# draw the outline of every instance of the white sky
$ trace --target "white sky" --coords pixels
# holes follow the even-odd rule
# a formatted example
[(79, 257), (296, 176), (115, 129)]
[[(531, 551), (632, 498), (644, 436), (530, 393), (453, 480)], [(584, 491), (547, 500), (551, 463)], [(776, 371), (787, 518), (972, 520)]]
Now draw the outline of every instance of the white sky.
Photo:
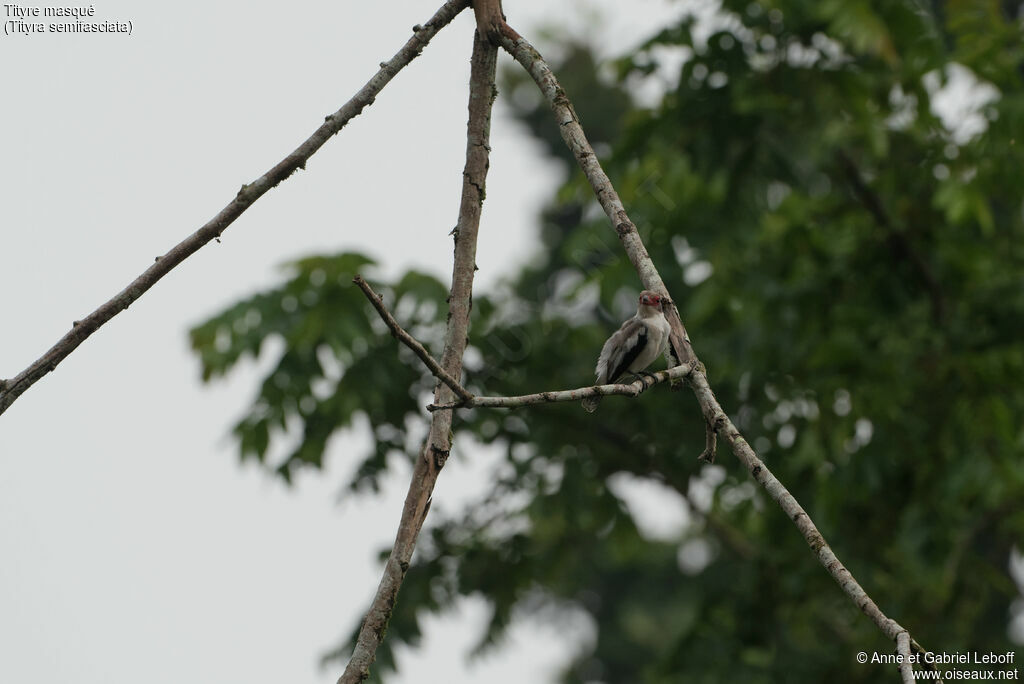
[[(362, 440), (354, 435), (334, 441), (325, 474), (301, 476), (291, 490), (254, 467), (240, 467), (227, 432), (255, 389), (254, 364), (213, 386), (202, 387), (185, 337), (189, 327), (241, 297), (277, 282), (279, 263), (312, 253), (359, 249), (379, 258), (389, 276), (413, 265), (448, 278), (463, 159), (471, 20), (467, 11), (296, 176), (269, 193), (227, 230), (101, 330), (0, 416), (0, 681), (27, 684), (72, 680), (79, 684), (134, 682), (335, 682), (340, 669), (319, 670), (318, 655), (347, 634), (366, 607), (380, 575), (377, 551), (391, 544), (408, 473), (392, 476), (384, 496), (336, 503), (335, 496)], [(219, 211), (237, 191), (283, 157), (354, 93), (441, 2), (225, 2), (133, 3), (117, 0), (95, 4), (96, 20), (132, 20), (134, 35), (0, 35), (0, 60), (4, 74), (0, 129), (0, 377), (13, 377), (54, 343), (70, 326), (126, 285), (152, 261)], [(458, 614), (429, 622), (423, 650), (403, 654), (398, 682), (544, 682), (585, 635), (522, 621), (505, 648), (467, 666), (463, 658), (485, 616), (481, 603), (469, 602)], [(499, 104), (478, 261), (483, 287), (514, 271), (530, 254), (537, 210), (557, 176)], [(581, 34), (580, 16), (597, 12), (608, 21), (596, 37), (610, 54), (625, 49), (682, 7), (666, 0), (548, 2), (505, 0), (510, 22), (526, 34), (543, 22), (568, 22)], [(462, 447), (441, 476), (434, 506), (454, 507), (477, 491), (494, 456)]]

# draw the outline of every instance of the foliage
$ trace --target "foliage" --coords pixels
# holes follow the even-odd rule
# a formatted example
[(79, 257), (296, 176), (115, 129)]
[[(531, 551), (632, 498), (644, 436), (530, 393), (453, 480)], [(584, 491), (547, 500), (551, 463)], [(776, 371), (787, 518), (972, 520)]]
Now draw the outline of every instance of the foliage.
[[(884, 609), (933, 651), (1007, 651), (1009, 606), (1022, 592), (1008, 571), (1011, 553), (1024, 537), (1024, 345), (1024, 210), (1020, 191), (1024, 118), (1022, 26), (1010, 2), (727, 0), (711, 26), (684, 18), (617, 62), (619, 84), (587, 79), (587, 103), (575, 101), (583, 124), (601, 116), (601, 138), (615, 145), (604, 162), (676, 300), (721, 402), (756, 449), (805, 507), (848, 567)], [(395, 640), (416, 642), (420, 611), (442, 610), (460, 595), (482, 594), (494, 607), (481, 647), (495, 643), (518, 611), (583, 611), (596, 626), (596, 639), (564, 669), (565, 682), (872, 681), (896, 675), (886, 667), (854, 664), (856, 651), (891, 652), (893, 647), (843, 596), (784, 517), (725, 453), (719, 466), (698, 466), (704, 431), (692, 397), (659, 387), (636, 401), (608, 398), (594, 417), (567, 403), (511, 412), (476, 410), (459, 414), (457, 445), (470, 438), (502, 447), (506, 458), (491, 488), (462, 516), (430, 521), (378, 660), (387, 667)], [(243, 457), (263, 459), (285, 479), (301, 465), (320, 466), (331, 435), (365, 415), (376, 438), (350, 487), (373, 488), (392, 455), (417, 452), (410, 440), (433, 382), (412, 355), (398, 350), (349, 278), (369, 260), (352, 254), (297, 261), (286, 284), (234, 306), (192, 331), (206, 380), (222, 374), (273, 337), (284, 341), (279, 361), (235, 431)], [(541, 220), (542, 265), (526, 267), (509, 291), (475, 295), (467, 381), (471, 391), (499, 395), (578, 386), (590, 380), (595, 350), (633, 304), (639, 283), (578, 173), (552, 199)], [(678, 540), (645, 538), (613, 484), (623, 473), (660, 483), (691, 499), (710, 493)], [(428, 275), (411, 273), (385, 289), (386, 300), (409, 331), (438, 352), (446, 288)], [(944, 90), (975, 79), (993, 93), (961, 127), (932, 109)], [(639, 84), (670, 83), (654, 105), (593, 111)], [(538, 101), (514, 97), (518, 118), (545, 141), (556, 131)], [(300, 442), (278, 462), (267, 455), (289, 427), (303, 430)], [(587, 48), (575, 45), (566, 59), (593, 66)], [(570, 96), (580, 86), (562, 75)]]

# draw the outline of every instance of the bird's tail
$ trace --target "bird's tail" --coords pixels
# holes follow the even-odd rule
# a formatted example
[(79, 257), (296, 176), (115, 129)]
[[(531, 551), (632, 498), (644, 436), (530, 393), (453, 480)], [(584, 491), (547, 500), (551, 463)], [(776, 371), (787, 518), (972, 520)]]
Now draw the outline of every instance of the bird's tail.
[(599, 394), (598, 396), (588, 397), (583, 399), (582, 404), (583, 408), (589, 413), (595, 412), (602, 397)]

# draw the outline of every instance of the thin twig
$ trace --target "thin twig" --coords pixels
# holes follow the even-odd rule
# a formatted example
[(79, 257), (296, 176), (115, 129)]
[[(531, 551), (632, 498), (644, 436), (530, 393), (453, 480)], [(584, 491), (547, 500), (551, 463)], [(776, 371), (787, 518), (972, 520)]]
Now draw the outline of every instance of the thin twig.
[[(611, 221), (644, 286), (659, 293), (668, 292), (632, 221), (628, 218), (622, 203), (602, 168), (579, 123), (568, 97), (539, 53), (515, 31), (506, 26), (503, 30), (501, 45), (530, 73), (552, 108), (562, 136), (589, 181), (598, 200)], [(803, 508), (759, 458), (723, 410), (709, 385), (703, 367), (698, 365), (688, 378), (708, 425), (714, 426), (729, 444), (734, 454), (795, 524), (818, 559), (852, 601), (892, 640), (906, 630), (895, 621), (885, 615), (836, 556)], [(671, 341), (679, 361), (697, 361), (674, 304), (667, 308), (666, 314), (673, 329)]]
[(428, 412), (464, 408), (514, 408), (537, 404), (579, 401), (587, 397), (597, 396), (620, 395), (632, 397), (638, 396), (651, 387), (663, 382), (685, 378), (692, 370), (691, 366), (687, 365), (649, 374), (629, 384), (611, 384), (583, 387), (567, 390), (550, 391), (510, 397), (484, 396), (472, 396), (467, 400), (440, 405), (432, 404), (427, 406)]
[(263, 175), (248, 185), (243, 185), (235, 197), (212, 219), (157, 260), (123, 290), (87, 316), (75, 322), (70, 330), (40, 358), (0, 388), (0, 414), (7, 410), (17, 398), (54, 368), (99, 328), (138, 299), (166, 274), (210, 241), (216, 238), (259, 198), (299, 169), (304, 168), (307, 160), (367, 106), (373, 103), (376, 96), (391, 79), (420, 53), (434, 35), (468, 5), (468, 0), (448, 0), (425, 25), (414, 27), (414, 34), (391, 60), (381, 63), (379, 71), (346, 103), (336, 112), (326, 117), (325, 121), (305, 142)]
[[(489, 138), (492, 104), (496, 93), (494, 83), (497, 50), (484, 36), (474, 33), (469, 94), (469, 116), (466, 157), (458, 223), (455, 230), (454, 264), (445, 342), (440, 365), (451, 378), (461, 377), (464, 351), (467, 345), (478, 232), (489, 161)], [(428, 511), (435, 482), (450, 453), (453, 411), (440, 411), (432, 415), (429, 433), (417, 458), (392, 551), (387, 561), (379, 586), (361, 627), (351, 658), (337, 684), (357, 684), (366, 679), (392, 614), (399, 589), (410, 564), (416, 541)], [(434, 394), (434, 404), (451, 403), (458, 396), (448, 384), (439, 383)]]
[(472, 402), (475, 398), (455, 378), (448, 374), (420, 343), (401, 327), (384, 305), (382, 299), (360, 275), (356, 275), (352, 280), (362, 291), (391, 331), (392, 335), (411, 349), (424, 363), (433, 375), (450, 387), (464, 402)]

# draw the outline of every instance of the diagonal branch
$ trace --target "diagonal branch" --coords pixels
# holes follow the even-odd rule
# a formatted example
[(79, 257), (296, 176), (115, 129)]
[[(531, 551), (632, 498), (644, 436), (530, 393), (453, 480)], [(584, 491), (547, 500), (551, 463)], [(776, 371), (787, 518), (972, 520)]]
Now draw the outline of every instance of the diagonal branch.
[(668, 370), (648, 374), (630, 384), (611, 384), (583, 387), (568, 390), (550, 391), (518, 396), (506, 397), (472, 396), (462, 401), (440, 405), (433, 404), (426, 406), (429, 411), (434, 411), (463, 408), (514, 408), (537, 404), (579, 401), (587, 397), (617, 395), (636, 397), (654, 385), (668, 381), (682, 379), (688, 376), (693, 369), (690, 365), (674, 366)]
[(119, 293), (81, 320), (75, 321), (71, 329), (41, 357), (16, 376), (8, 380), (0, 380), (0, 415), (23, 393), (52, 370), (90, 336), (116, 315), (127, 308), (174, 268), (213, 239), (217, 238), (247, 209), (268, 191), (305, 166), (307, 160), (367, 106), (373, 103), (376, 96), (391, 79), (417, 56), (436, 33), (468, 5), (468, 0), (448, 0), (425, 25), (414, 26), (414, 34), (391, 60), (381, 63), (379, 71), (346, 103), (336, 112), (327, 116), (325, 122), (302, 144), (267, 172), (248, 185), (243, 185), (235, 197), (212, 219), (161, 257)]
[[(572, 104), (544, 59), (531, 45), (510, 27), (504, 24), (501, 44), (530, 74), (551, 106), (563, 138), (588, 180), (602, 208), (610, 220), (645, 288), (669, 298), (669, 292), (643, 244), (635, 225), (627, 215), (624, 206), (586, 137)], [(689, 362), (696, 357), (676, 307), (674, 302), (663, 311), (672, 328), (670, 339), (672, 354), (676, 365)]]
[(470, 402), (474, 401), (474, 396), (461, 386), (458, 380), (446, 372), (440, 365), (418, 341), (402, 328), (383, 304), (381, 295), (377, 294), (360, 275), (356, 275), (352, 280), (363, 292), (391, 331), (392, 335), (411, 349), (424, 363), (433, 375), (450, 387), (463, 402)]
[[(698, 362), (674, 303), (665, 311), (673, 330), (671, 341), (678, 362), (694, 362), (695, 368), (688, 378), (708, 425), (725, 438), (738, 459), (795, 524), (818, 559), (847, 595), (876, 625), (889, 638), (895, 641), (908, 631), (885, 615), (836, 556), (804, 509), (758, 457), (721, 407), (710, 386), (703, 365)], [(602, 168), (579, 123), (578, 118), (566, 94), (542, 57), (526, 40), (506, 25), (503, 29), (501, 45), (530, 73), (552, 108), (562, 136), (589, 181), (596, 196), (615, 229), (644, 286), (661, 294), (668, 294), (664, 284), (613, 186)]]
[[(489, 160), (489, 138), (492, 104), (496, 94), (494, 87), (497, 50), (484, 36), (475, 33), (471, 63), (466, 159), (458, 223), (455, 230), (454, 264), (445, 342), (440, 365), (452, 380), (461, 376), (463, 355), (468, 342), (468, 331), (478, 232)], [(453, 411), (440, 411), (432, 415), (429, 433), (417, 458), (394, 544), (376, 593), (360, 629), (351, 658), (337, 684), (357, 684), (367, 678), (377, 650), (384, 637), (402, 581), (409, 567), (416, 541), (428, 511), (435, 483), (451, 449)], [(439, 383), (434, 395), (434, 404), (451, 403), (457, 395), (448, 384)]]

